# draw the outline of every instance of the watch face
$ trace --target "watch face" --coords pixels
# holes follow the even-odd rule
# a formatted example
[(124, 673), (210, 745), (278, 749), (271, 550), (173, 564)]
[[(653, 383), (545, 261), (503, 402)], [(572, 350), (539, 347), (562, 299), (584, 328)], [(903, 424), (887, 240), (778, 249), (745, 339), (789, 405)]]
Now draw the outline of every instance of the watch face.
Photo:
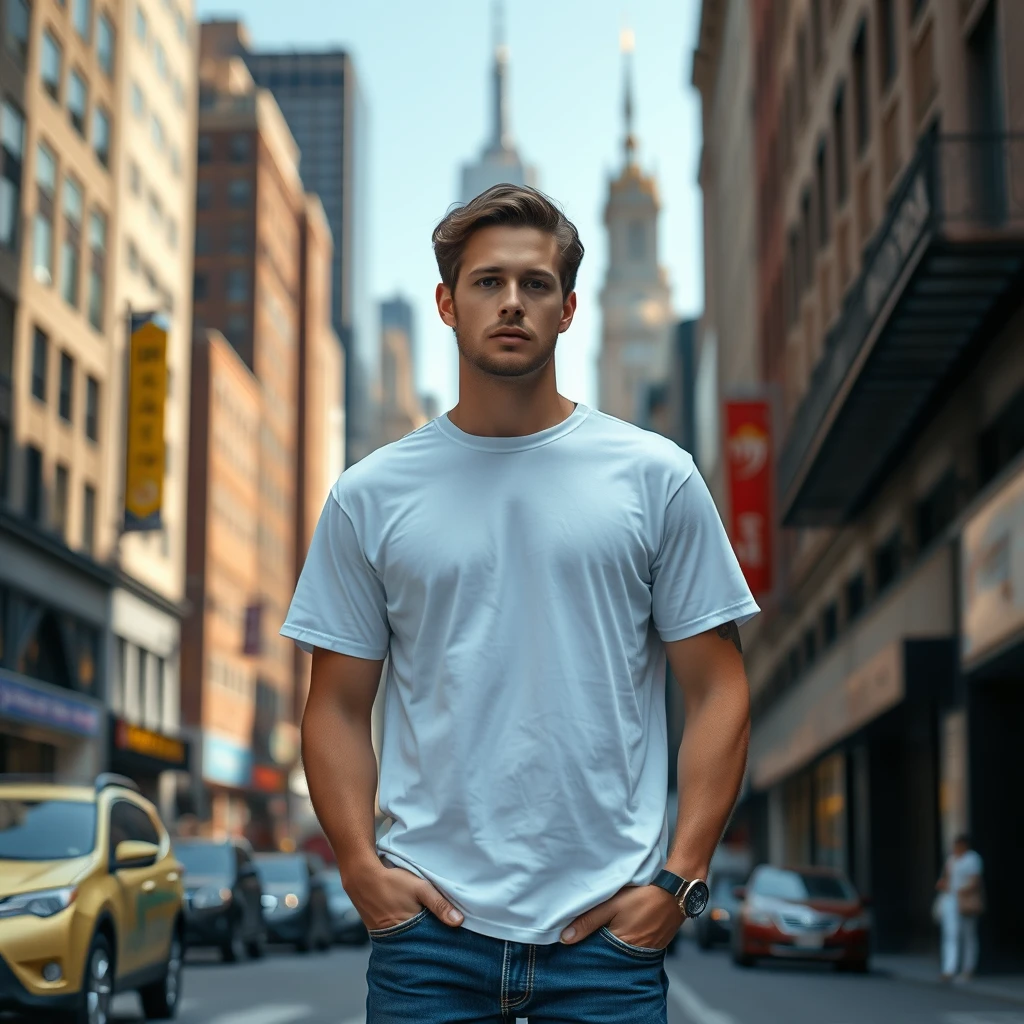
[(703, 881), (695, 881), (687, 890), (684, 897), (684, 909), (687, 917), (695, 918), (704, 912), (709, 901), (709, 888)]

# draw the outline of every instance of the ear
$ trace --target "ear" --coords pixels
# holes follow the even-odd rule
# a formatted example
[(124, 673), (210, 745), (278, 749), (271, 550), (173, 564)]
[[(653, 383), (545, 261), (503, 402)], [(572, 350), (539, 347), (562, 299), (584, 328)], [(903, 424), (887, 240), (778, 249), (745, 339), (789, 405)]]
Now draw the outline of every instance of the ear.
[(454, 329), (456, 325), (455, 311), (453, 294), (446, 284), (441, 283), (437, 285), (435, 293), (435, 299), (440, 317), (446, 326)]
[(569, 328), (573, 320), (577, 305), (577, 297), (574, 290), (564, 300), (561, 319), (559, 323), (558, 333), (565, 333)]

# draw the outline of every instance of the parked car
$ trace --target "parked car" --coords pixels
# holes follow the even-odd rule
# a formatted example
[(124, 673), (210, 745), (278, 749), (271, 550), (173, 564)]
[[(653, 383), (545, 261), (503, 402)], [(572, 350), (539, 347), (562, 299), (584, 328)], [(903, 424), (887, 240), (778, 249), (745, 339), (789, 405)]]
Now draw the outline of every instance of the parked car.
[(262, 883), (253, 863), (251, 850), (247, 842), (237, 839), (220, 841), (197, 839), (176, 841), (175, 851), (184, 868), (186, 937), (189, 947), (218, 947), (225, 962), (236, 962), (246, 957), (259, 958), (264, 954), (267, 935), (262, 909)]
[(774, 957), (829, 961), (844, 969), (866, 972), (869, 964), (870, 920), (865, 901), (841, 872), (823, 868), (780, 868), (763, 865), (755, 869), (746, 887), (739, 887), (736, 893), (741, 905), (732, 936), (732, 956), (737, 965), (750, 966), (758, 959)]
[(331, 945), (332, 929), (326, 889), (321, 877), (322, 863), (309, 855), (301, 853), (256, 854), (255, 863), (263, 884), (262, 908), (270, 942), (292, 944), (300, 952), (328, 949)]
[(107, 1024), (114, 992), (138, 990), (147, 1019), (170, 1019), (176, 1015), (180, 994), (184, 943), (183, 891), (181, 869), (155, 807), (142, 797), (134, 781), (105, 773), (90, 786), (65, 786), (52, 783), (0, 781), (0, 1009), (20, 1012), (33, 1019), (57, 1013), (70, 1024)]
[(369, 941), (369, 935), (351, 899), (344, 888), (337, 868), (326, 868), (319, 874), (326, 891), (332, 930), (333, 941), (337, 943), (356, 944), (363, 944)]
[(735, 889), (743, 883), (745, 876), (726, 871), (713, 871), (709, 880), (710, 898), (706, 911), (694, 921), (696, 941), (701, 949), (708, 950), (718, 943), (726, 943), (730, 940), (734, 922), (740, 903), (736, 896)]

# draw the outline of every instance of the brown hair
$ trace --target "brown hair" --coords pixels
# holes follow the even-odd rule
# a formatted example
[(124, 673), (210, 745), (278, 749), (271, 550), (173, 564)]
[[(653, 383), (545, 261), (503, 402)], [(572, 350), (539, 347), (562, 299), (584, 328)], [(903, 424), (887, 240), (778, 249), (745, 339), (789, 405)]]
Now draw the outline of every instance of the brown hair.
[(574, 290), (578, 268), (585, 254), (576, 227), (546, 195), (532, 187), (498, 183), (468, 203), (451, 209), (433, 231), (432, 242), (442, 282), (454, 293), (465, 248), (471, 235), (478, 230), (493, 225), (504, 225), (535, 228), (553, 235), (557, 241), (561, 258), (561, 281), (564, 298)]

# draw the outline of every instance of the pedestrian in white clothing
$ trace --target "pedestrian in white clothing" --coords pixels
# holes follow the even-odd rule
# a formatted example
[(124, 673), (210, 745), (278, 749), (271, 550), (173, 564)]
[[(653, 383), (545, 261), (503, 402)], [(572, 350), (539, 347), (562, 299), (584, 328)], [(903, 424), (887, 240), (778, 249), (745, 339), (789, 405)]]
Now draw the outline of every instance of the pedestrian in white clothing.
[(978, 960), (978, 919), (984, 909), (983, 877), (983, 862), (979, 854), (973, 850), (968, 835), (959, 835), (954, 842), (952, 854), (948, 858), (936, 887), (941, 894), (942, 964), (942, 980), (969, 981), (973, 976)]

